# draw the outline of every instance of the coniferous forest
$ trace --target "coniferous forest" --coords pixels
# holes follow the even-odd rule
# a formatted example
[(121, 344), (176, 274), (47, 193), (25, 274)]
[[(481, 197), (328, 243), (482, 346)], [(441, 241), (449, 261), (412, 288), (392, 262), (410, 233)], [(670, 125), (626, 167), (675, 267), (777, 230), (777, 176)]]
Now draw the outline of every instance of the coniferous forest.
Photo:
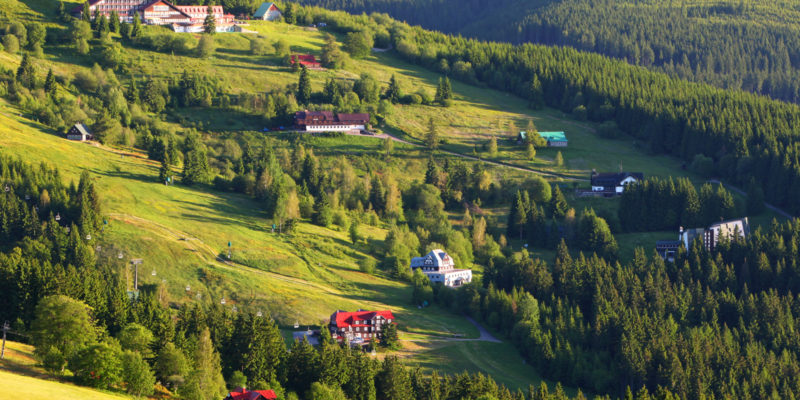
[(707, 83), (723, 88), (740, 89), (791, 102), (800, 102), (800, 82), (797, 73), (800, 68), (800, 41), (798, 37), (796, 2), (766, 3), (731, 0), (708, 2), (687, 0), (659, 1), (610, 0), (522, 1), (508, 0), (493, 2), (383, 0), (379, 1), (347, 0), (306, 0), (302, 3), (355, 12), (382, 12), (404, 21), (430, 29), (482, 39), (516, 43), (534, 43), (572, 47), (609, 56), (685, 79)]

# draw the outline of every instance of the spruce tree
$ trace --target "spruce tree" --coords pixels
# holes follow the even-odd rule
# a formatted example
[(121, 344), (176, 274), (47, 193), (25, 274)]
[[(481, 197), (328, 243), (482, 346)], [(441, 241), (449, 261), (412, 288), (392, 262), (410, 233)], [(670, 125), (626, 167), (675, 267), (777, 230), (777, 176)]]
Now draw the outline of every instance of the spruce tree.
[(134, 16), (130, 34), (130, 38), (135, 38), (140, 37), (142, 33), (142, 29), (141, 18), (138, 12), (134, 14)]
[(211, 340), (209, 328), (205, 328), (200, 334), (198, 339), (194, 356), (194, 369), (189, 375), (184, 386), (183, 385), (180, 392), (183, 397), (202, 400), (209, 400), (221, 398), (225, 392), (225, 383), (221, 371), (220, 356), (218, 352), (214, 349), (214, 345)]
[(395, 75), (393, 74), (390, 79), (389, 85), (386, 91), (385, 98), (394, 104), (398, 103), (402, 97), (398, 82)]
[(30, 89), (36, 89), (36, 83), (35, 70), (33, 65), (28, 54), (26, 52), (23, 56), (20, 66), (17, 71), (16, 80), (24, 86)]
[(448, 77), (446, 76), (445, 76), (443, 81), (442, 88), (442, 99), (444, 100), (448, 100), (452, 99), (452, 87)]
[(535, 158), (536, 154), (536, 150), (533, 144), (529, 142), (529, 143), (526, 144), (526, 156), (528, 160), (533, 161)]
[(116, 34), (120, 32), (120, 19), (118, 14), (116, 11), (112, 11), (109, 18), (109, 29), (111, 33), (115, 33)]
[(437, 151), (439, 144), (439, 137), (437, 129), (433, 119), (433, 117), (429, 118), (428, 129), (426, 133), (425, 139), (425, 143), (428, 149), (432, 151)]
[(55, 94), (57, 87), (56, 81), (51, 67), (48, 72), (48, 74), (45, 80), (44, 89), (47, 94), (51, 95)]
[(82, 10), (81, 19), (86, 22), (91, 22), (91, 16), (89, 6), (89, 2), (87, 1), (83, 3)]
[(567, 202), (561, 190), (560, 189), (559, 185), (554, 185), (551, 198), (549, 202), (549, 206), (551, 214), (556, 218), (561, 219), (565, 217), (568, 206)]
[(301, 69), (296, 97), (299, 104), (306, 105), (310, 103), (312, 90), (309, 76), (309, 72), (305, 66), (301, 66)]
[(204, 33), (212, 35), (216, 33), (216, 22), (214, 14), (213, 8), (210, 4), (207, 9), (207, 15), (204, 21), (203, 27)]

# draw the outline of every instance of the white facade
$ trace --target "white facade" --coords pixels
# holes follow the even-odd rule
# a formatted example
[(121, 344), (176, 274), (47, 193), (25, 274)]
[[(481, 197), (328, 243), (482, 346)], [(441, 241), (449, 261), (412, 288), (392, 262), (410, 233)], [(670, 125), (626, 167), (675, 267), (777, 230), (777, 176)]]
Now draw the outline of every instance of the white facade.
[(353, 130), (364, 130), (366, 126), (362, 125), (308, 125), (305, 127), (305, 131), (310, 132), (321, 132), (340, 131), (345, 132)]
[(427, 276), (432, 283), (440, 282), (447, 287), (458, 287), (464, 284), (470, 283), (472, 279), (472, 271), (469, 269), (455, 269), (453, 260), (447, 253), (440, 249), (434, 249), (425, 256), (412, 258), (410, 267), (412, 271), (419, 269)]

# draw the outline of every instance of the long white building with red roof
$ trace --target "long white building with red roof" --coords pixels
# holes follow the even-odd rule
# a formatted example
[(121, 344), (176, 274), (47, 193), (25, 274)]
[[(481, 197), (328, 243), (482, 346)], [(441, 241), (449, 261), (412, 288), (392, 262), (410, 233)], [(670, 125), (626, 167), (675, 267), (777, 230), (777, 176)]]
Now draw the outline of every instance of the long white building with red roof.
[[(205, 19), (208, 15), (208, 6), (192, 5), (176, 5), (164, 0), (90, 0), (88, 4), (91, 17), (94, 18), (95, 12), (106, 17), (110, 17), (112, 12), (116, 12), (122, 22), (132, 22), (137, 13), (143, 23), (151, 25), (171, 25), (176, 32), (202, 32)], [(222, 6), (211, 6), (215, 20), (216, 30), (220, 32), (232, 31), (234, 26), (234, 15), (226, 14)], [(80, 14), (83, 7), (76, 7), (72, 13)]]
[(368, 341), (381, 338), (386, 326), (392, 324), (395, 318), (390, 310), (372, 311), (361, 310), (354, 312), (349, 312), (338, 310), (331, 315), (329, 326), (332, 338), (337, 340), (360, 341)]

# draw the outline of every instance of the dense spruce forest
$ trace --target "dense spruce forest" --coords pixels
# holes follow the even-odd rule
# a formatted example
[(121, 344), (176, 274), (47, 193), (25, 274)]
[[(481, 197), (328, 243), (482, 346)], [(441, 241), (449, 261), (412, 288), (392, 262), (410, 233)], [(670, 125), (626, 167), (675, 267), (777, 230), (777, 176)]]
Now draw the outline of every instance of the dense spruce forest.
[(471, 1), (390, 0), (374, 1), (352, 0), (304, 0), (302, 3), (355, 12), (385, 12), (398, 19), (430, 29), (481, 39), (515, 43), (530, 42), (551, 45), (568, 46), (609, 56), (685, 79), (708, 83), (724, 88), (740, 89), (791, 102), (800, 101), (800, 44), (797, 25), (797, 1), (762, 3), (732, 0), (710, 2), (686, 0), (665, 1), (611, 0), (522, 1), (508, 0), (490, 3)]

